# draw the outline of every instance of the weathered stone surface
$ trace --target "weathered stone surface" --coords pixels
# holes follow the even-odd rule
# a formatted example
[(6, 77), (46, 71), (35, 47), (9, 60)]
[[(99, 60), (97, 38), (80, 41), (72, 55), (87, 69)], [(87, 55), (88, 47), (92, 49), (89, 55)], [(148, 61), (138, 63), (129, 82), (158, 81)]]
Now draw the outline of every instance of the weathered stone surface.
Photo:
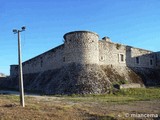
[(131, 83), (129, 84), (124, 84), (120, 85), (120, 89), (135, 88), (139, 88), (143, 87), (139, 84), (135, 83)]
[[(31, 74), (25, 74), (24, 77), (24, 86), (25, 90), (39, 92), (45, 94), (89, 94), (93, 93), (95, 94), (112, 92), (112, 88), (117, 85), (128, 84), (134, 83), (139, 84), (142, 86), (147, 85), (152, 85), (153, 83), (157, 85), (159, 84), (160, 86), (160, 77), (157, 79), (149, 78), (150, 74), (154, 74), (157, 78), (160, 74), (160, 72), (156, 71), (153, 69), (148, 68), (143, 70), (143, 75), (144, 77), (141, 76), (140, 72), (142, 72), (142, 69), (138, 68), (130, 68), (123, 66), (103, 65), (100, 66), (96, 64), (80, 64), (72, 63), (67, 65), (66, 65), (58, 69), (50, 70), (43, 72)], [(0, 87), (14, 88), (18, 89), (18, 77), (14, 77), (0, 82)], [(146, 81), (151, 81), (147, 84)], [(152, 81), (149, 80), (152, 79)]]
[[(160, 76), (159, 72), (160, 66), (160, 52), (154, 52), (146, 50), (111, 42), (111, 41), (107, 36), (100, 40), (98, 34), (88, 31), (74, 31), (76, 32), (71, 32), (64, 35), (64, 44), (52, 49), (29, 60), (23, 63), (23, 68), (25, 89), (33, 91), (40, 91), (44, 93), (51, 94), (61, 94), (84, 93), (105, 93), (109, 92), (111, 87), (117, 85), (135, 83), (148, 86), (153, 85), (160, 85)], [(2, 85), (15, 88), (18, 88), (17, 82), (18, 70), (18, 65), (11, 65), (10, 79), (1, 84)]]
[[(88, 31), (74, 31), (76, 32), (71, 32), (64, 35), (64, 44), (61, 45), (48, 51), (33, 58), (24, 62), (23, 65), (23, 73), (26, 74), (42, 72), (55, 69), (61, 68), (61, 67), (70, 63), (85, 64), (90, 64), (109, 65), (123, 66), (134, 67), (152, 68), (155, 69), (160, 68), (160, 53), (158, 52), (154, 52), (142, 49), (136, 48), (133, 47), (111, 42), (109, 38), (105, 37), (101, 40), (99, 40), (99, 36), (96, 33)], [(10, 76), (14, 76), (18, 74), (18, 70), (16, 65), (11, 65), (11, 71)]]

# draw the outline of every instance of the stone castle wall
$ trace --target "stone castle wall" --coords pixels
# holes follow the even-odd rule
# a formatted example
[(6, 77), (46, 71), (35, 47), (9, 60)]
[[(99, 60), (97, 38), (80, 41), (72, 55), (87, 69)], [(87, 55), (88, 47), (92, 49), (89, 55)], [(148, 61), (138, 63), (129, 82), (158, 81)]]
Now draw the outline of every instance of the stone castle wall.
[[(111, 42), (111, 40), (107, 37), (105, 37), (101, 40), (99, 40), (99, 36), (96, 33), (87, 31), (74, 31), (76, 32), (71, 32), (64, 35), (65, 42), (61, 45), (48, 51), (29, 60), (24, 62), (23, 65), (23, 73), (25, 74), (42, 72), (45, 71), (60, 68), (63, 66), (73, 62), (75, 63), (86, 64), (93, 64), (106, 65), (125, 66), (134, 67), (159, 68), (160, 66), (160, 53), (155, 53), (151, 51), (135, 48), (130, 46), (126, 46), (121, 44)], [(14, 65), (11, 65), (10, 72), (10, 76), (14, 76), (18, 74), (18, 66)]]
[(59, 46), (44, 53), (38, 56), (27, 61), (23, 63), (23, 72), (24, 74), (35, 73), (41, 72), (49, 70), (56, 69), (62, 67), (63, 63), (63, 57), (64, 45), (60, 45), (62, 46)]
[[(114, 65), (118, 65), (125, 66), (125, 46), (120, 45), (119, 47), (119, 44), (114, 44), (114, 43), (102, 40), (100, 41), (99, 42), (99, 57), (100, 55), (99, 60), (99, 64), (102, 65), (107, 65), (111, 64)], [(124, 60), (122, 61), (119, 60), (119, 57), (121, 53), (124, 57)]]
[(131, 67), (139, 67), (150, 68), (154, 68), (158, 67), (156, 65), (157, 60), (156, 62), (156, 54), (153, 52), (147, 50), (139, 49), (131, 47), (125, 47), (127, 48), (126, 51), (126, 64)]
[(67, 63), (76, 62), (74, 63), (87, 64), (98, 64), (99, 60), (99, 56), (98, 45), (99, 36), (95, 33), (86, 31), (78, 31), (76, 32), (71, 32), (64, 35), (65, 43), (64, 42), (65, 47), (64, 52), (65, 62)]
[(115, 43), (109, 41), (100, 40), (99, 43), (99, 64), (104, 65), (110, 65), (110, 64), (118, 66), (122, 66), (137, 67), (155, 68), (157, 67), (156, 62), (156, 54), (151, 51), (141, 49), (132, 47), (130, 46), (126, 46), (121, 44)]
[(155, 54), (156, 60), (156, 65), (159, 69), (160, 67), (160, 52), (156, 52)]
[(10, 65), (10, 76), (14, 77), (17, 76), (18, 72), (18, 65)]

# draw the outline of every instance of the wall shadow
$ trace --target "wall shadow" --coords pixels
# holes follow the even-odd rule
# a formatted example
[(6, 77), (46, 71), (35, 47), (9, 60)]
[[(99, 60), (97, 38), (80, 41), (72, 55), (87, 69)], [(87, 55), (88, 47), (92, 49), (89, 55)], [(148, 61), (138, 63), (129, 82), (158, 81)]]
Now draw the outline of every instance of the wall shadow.
[(144, 85), (147, 86), (160, 86), (160, 52), (155, 52), (147, 54), (139, 55), (138, 55), (135, 57), (133, 57), (132, 47), (130, 46), (126, 46), (126, 66), (132, 70), (134, 72), (141, 78)]

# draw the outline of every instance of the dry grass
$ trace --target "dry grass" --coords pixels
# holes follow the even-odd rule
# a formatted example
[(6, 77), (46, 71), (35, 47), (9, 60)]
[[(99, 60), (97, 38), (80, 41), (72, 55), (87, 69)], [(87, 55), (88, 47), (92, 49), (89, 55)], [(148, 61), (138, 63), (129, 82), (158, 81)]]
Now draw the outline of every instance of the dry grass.
[[(150, 89), (145, 91), (146, 97), (145, 96), (144, 99), (137, 99), (137, 94), (140, 98), (140, 93), (138, 94), (136, 90), (123, 91), (119, 93), (116, 95), (97, 95), (79, 96), (75, 95), (71, 96), (25, 96), (25, 99), (26, 107), (24, 108), (19, 105), (19, 97), (15, 95), (0, 95), (0, 120), (55, 120), (120, 120), (124, 119), (129, 120), (134, 120), (134, 118), (125, 118), (125, 114), (128, 113), (144, 113), (160, 114), (160, 103), (159, 96), (157, 97), (153, 97), (158, 94), (159, 94), (159, 89)], [(144, 92), (144, 91), (145, 90), (141, 89), (138, 91)], [(151, 99), (145, 98), (148, 97), (151, 97)], [(119, 114), (122, 117), (118, 117)], [(149, 96), (148, 96), (149, 94), (153, 94)], [(156, 92), (154, 95), (154, 91)], [(159, 119), (158, 117), (157, 120)]]
[[(93, 106), (86, 106), (80, 103), (75, 103), (71, 101), (65, 100), (62, 98), (50, 97), (52, 98), (47, 99), (44, 97), (40, 98), (34, 97), (25, 97), (26, 106), (24, 108), (20, 106), (18, 101), (17, 100), (18, 96), (10, 95), (1, 95), (0, 98), (0, 120), (72, 120), (91, 119), (98, 119), (104, 117), (104, 115), (101, 112), (97, 113), (89, 110), (94, 108), (91, 107)], [(110, 118), (109, 116), (105, 116), (106, 117)]]

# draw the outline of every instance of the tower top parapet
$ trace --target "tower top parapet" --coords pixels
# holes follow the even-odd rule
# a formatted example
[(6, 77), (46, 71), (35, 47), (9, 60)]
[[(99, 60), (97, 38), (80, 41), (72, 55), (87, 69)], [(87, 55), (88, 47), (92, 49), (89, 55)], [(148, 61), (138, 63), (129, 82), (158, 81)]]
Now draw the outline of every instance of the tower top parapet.
[(74, 31), (66, 33), (63, 37), (65, 40), (66, 38), (66, 36), (70, 34), (77, 33), (91, 33), (97, 35), (99, 38), (99, 35), (97, 33), (89, 31), (81, 30), (83, 31)]

